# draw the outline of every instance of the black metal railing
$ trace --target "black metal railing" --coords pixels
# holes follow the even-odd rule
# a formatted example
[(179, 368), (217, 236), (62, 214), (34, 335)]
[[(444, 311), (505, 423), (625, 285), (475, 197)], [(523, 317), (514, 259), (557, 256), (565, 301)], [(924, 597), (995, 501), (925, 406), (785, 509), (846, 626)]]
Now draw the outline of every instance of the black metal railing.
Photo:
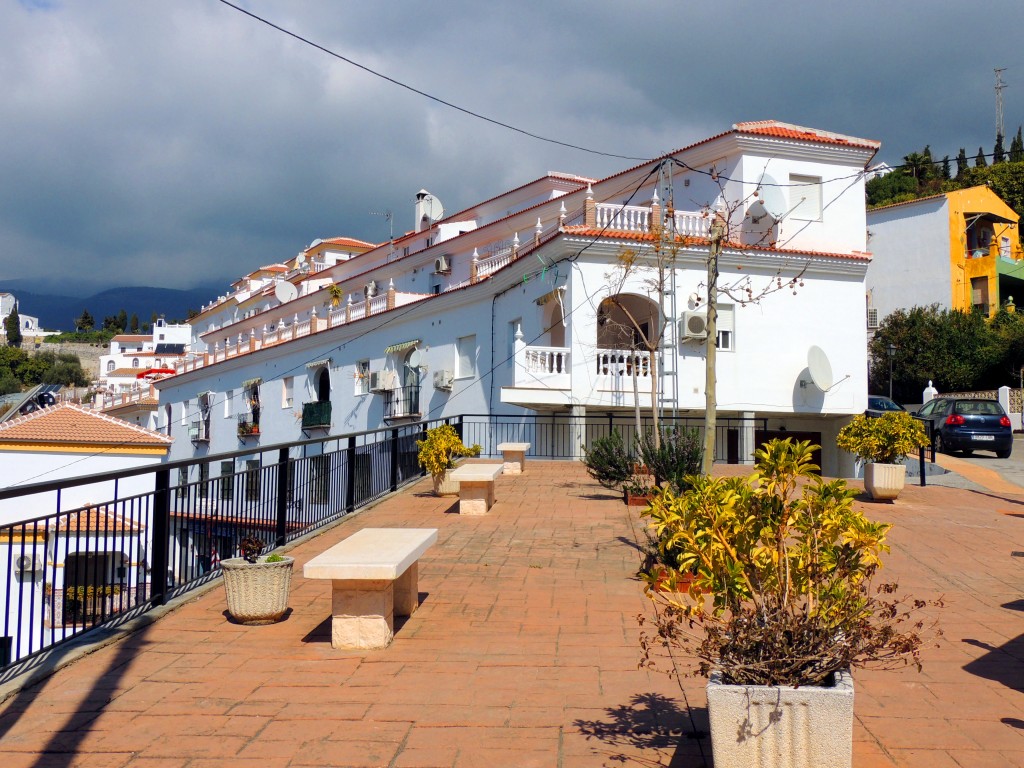
[(302, 418), (302, 429), (308, 429), (329, 428), (331, 424), (332, 409), (330, 401), (316, 401), (303, 403)]
[[(0, 579), (0, 669), (28, 659), (96, 627), (113, 623), (149, 610), (218, 576), (220, 560), (237, 555), (240, 539), (256, 535), (271, 549), (328, 524), (420, 477), (416, 443), (429, 428), (451, 422), (467, 444), (480, 443), (484, 457), (500, 457), (500, 442), (530, 442), (529, 457), (570, 460), (580, 457), (582, 445), (617, 428), (629, 442), (637, 431), (630, 415), (572, 417), (567, 414), (519, 416), (469, 415), (277, 445), (248, 444), (241, 450), (119, 471), (0, 489), (0, 520), (20, 520), (0, 525), (0, 566), (6, 569)], [(719, 455), (728, 458), (740, 432), (745, 447), (765, 421), (719, 418)], [(665, 426), (701, 427), (699, 418), (663, 419)], [(650, 418), (643, 420), (641, 430), (651, 426)]]
[(398, 388), (384, 392), (384, 419), (389, 420), (403, 418), (420, 418), (422, 414), (420, 410), (420, 385), (417, 384)]
[(9, 520), (21, 510), (34, 509), (41, 513), (29, 519), (0, 526), (0, 567), (7, 567), (0, 581), (0, 668), (23, 661), (92, 629), (142, 613), (217, 576), (221, 559), (236, 556), (241, 538), (256, 535), (271, 549), (328, 524), (424, 475), (417, 462), (417, 440), (438, 421), (244, 450), (126, 470), (0, 490), (0, 515)]

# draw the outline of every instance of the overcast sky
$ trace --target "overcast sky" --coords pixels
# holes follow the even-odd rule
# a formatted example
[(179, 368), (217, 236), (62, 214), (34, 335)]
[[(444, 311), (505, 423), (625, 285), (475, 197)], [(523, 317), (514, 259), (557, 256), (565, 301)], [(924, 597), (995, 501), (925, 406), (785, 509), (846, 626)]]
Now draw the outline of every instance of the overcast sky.
[[(426, 187), (452, 212), (553, 170), (599, 177), (634, 164), (538, 141), (467, 116), (384, 81), (283, 34), (215, 0), (0, 0), (0, 280), (60, 276), (68, 290), (134, 285), (177, 287), (231, 280), (260, 265), (290, 258), (316, 238), (344, 235), (381, 243), (389, 237), (388, 222), (373, 212), (393, 211), (396, 236), (412, 228), (414, 193)], [(460, 106), (537, 134), (611, 154), (653, 157), (751, 120), (775, 119), (882, 141), (879, 159), (895, 164), (929, 143), (934, 157), (991, 151), (995, 136), (994, 67), (1005, 67), (1005, 127), (1010, 137), (1024, 120), (1024, 49), (1015, 42), (1024, 26), (1024, 1), (1006, 0), (973, 4), (916, 0), (844, 2), (539, 1), (238, 0), (246, 9), (365, 66)]]

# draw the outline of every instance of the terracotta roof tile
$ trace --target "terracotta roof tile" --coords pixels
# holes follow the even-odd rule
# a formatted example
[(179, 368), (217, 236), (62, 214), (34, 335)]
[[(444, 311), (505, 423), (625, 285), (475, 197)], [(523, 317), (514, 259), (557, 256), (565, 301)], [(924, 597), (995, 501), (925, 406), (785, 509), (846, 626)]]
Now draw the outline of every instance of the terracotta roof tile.
[(111, 512), (107, 506), (87, 507), (82, 510), (68, 514), (60, 525), (51, 522), (50, 531), (70, 533), (85, 532), (113, 534), (130, 533), (137, 533), (144, 529), (144, 526), (120, 513)]
[(112, 371), (105, 372), (105, 377), (135, 377), (149, 368), (119, 368)]
[(165, 447), (173, 442), (172, 438), (113, 417), (76, 405), (63, 403), (3, 422), (0, 426), (0, 442), (43, 443), (110, 445)]
[[(763, 245), (747, 245), (736, 243), (727, 243), (726, 247), (738, 250), (785, 254), (800, 254), (818, 257), (833, 258), (857, 261), (870, 261), (872, 257), (869, 253), (860, 252), (842, 253), (819, 252), (804, 250), (775, 248)], [(598, 228), (591, 228), (581, 225), (565, 227), (563, 231), (567, 234), (593, 238), (605, 237), (620, 240), (631, 240), (641, 242), (653, 242), (654, 238), (653, 234), (646, 232), (625, 231), (621, 232)], [(687, 236), (682, 238), (684, 246), (701, 246), (710, 245), (710, 240), (703, 237)]]
[(876, 149), (880, 147), (880, 142), (794, 125), (773, 120), (738, 123), (733, 128), (737, 131), (743, 133), (810, 141), (848, 146), (856, 146)]
[(112, 341), (122, 342), (152, 341), (152, 335), (119, 334), (112, 337)]

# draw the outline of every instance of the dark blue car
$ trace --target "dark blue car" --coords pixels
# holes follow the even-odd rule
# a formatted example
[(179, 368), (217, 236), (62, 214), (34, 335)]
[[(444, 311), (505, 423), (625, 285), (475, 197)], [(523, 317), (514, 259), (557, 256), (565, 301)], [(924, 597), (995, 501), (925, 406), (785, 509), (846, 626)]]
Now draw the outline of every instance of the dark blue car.
[(1013, 437), (1010, 419), (996, 400), (953, 398), (939, 397), (925, 404), (916, 415), (923, 420), (936, 452), (961, 451), (969, 456), (975, 450), (993, 451), (998, 458), (1008, 458), (1012, 453)]

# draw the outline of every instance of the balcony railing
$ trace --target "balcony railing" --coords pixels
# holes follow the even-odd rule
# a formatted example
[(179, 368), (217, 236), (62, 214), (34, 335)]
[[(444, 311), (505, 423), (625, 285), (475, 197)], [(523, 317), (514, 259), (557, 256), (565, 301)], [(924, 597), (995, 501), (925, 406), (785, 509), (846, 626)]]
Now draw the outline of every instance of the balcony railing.
[(189, 438), (192, 443), (209, 443), (209, 429), (208, 424), (204, 421), (195, 421), (190, 424), (189, 431)]
[(306, 430), (311, 429), (322, 429), (331, 427), (332, 405), (330, 401), (315, 401), (303, 403), (302, 420), (302, 429)]
[(253, 436), (259, 436), (260, 432), (258, 416), (257, 418), (252, 414), (239, 414), (237, 418), (237, 431), (239, 438), (243, 438)]
[(403, 418), (418, 418), (422, 415), (420, 409), (420, 384), (396, 388), (384, 392), (384, 420), (391, 420)]

